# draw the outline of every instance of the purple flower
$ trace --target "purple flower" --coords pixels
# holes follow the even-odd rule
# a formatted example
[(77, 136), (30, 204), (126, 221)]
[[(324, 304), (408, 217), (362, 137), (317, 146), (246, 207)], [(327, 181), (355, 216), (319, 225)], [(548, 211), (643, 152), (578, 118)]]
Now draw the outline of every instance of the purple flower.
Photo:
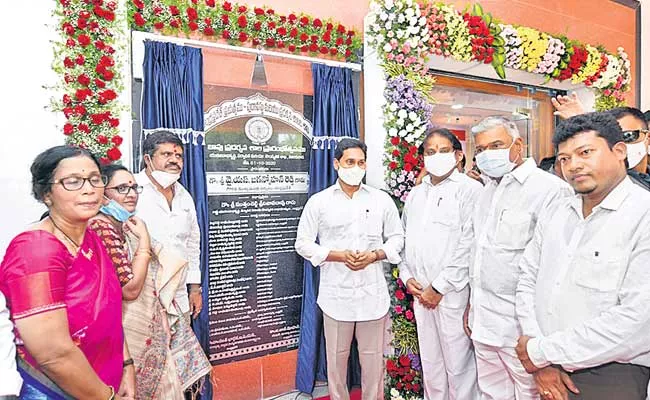
[(408, 353), (407, 354), (407, 355), (411, 361), (411, 366), (414, 370), (421, 371), (421, 362), (420, 358), (418, 354)]

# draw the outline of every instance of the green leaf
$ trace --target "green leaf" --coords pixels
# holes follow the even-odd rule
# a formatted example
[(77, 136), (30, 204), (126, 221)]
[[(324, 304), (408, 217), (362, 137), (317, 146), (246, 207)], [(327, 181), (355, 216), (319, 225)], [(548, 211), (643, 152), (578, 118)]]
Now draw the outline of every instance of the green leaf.
[(505, 69), (504, 68), (502, 64), (500, 64), (494, 66), (497, 74), (501, 79), (506, 79)]
[(503, 47), (505, 44), (505, 40), (500, 36), (495, 36), (494, 39), (493, 46), (496, 47)]
[(480, 4), (479, 3), (475, 3), (473, 6), (473, 15), (479, 16), (483, 16), (483, 10)]
[(490, 26), (492, 22), (492, 15), (490, 13), (486, 13), (488, 14), (485, 14), (484, 19), (487, 26), (490, 27)]

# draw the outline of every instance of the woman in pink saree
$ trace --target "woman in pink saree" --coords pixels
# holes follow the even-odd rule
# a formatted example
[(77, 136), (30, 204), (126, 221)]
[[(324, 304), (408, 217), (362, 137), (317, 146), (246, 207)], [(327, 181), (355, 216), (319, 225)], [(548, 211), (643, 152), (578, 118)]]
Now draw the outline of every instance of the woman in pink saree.
[(41, 153), (31, 166), (34, 197), (48, 206), (49, 216), (14, 238), (8, 248), (0, 268), (0, 290), (5, 295), (16, 330), (19, 371), (25, 381), (20, 398), (29, 400), (78, 398), (99, 400), (132, 398), (135, 382), (122, 382), (124, 355), (120, 286), (111, 261), (99, 237), (87, 227), (88, 220), (95, 215), (100, 207), (107, 179), (100, 174), (99, 164), (88, 151), (70, 146), (58, 146)]

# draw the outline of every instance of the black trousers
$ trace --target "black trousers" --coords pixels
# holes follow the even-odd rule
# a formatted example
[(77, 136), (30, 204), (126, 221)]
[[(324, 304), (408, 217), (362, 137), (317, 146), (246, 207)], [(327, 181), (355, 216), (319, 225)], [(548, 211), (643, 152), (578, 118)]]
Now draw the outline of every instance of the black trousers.
[(630, 364), (611, 363), (600, 366), (576, 371), (569, 374), (571, 378), (580, 391), (578, 395), (569, 392), (569, 398), (572, 400), (645, 400), (646, 398), (648, 384), (650, 377), (650, 368), (643, 366)]

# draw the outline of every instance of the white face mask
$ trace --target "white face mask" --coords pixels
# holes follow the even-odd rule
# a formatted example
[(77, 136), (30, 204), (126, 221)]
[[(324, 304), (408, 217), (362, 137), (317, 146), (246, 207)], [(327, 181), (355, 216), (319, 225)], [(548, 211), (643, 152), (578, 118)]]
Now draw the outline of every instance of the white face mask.
[(480, 170), (484, 173), (493, 178), (500, 178), (513, 170), (516, 164), (510, 161), (510, 152), (512, 145), (506, 149), (486, 150), (476, 155), (476, 162)]
[(351, 186), (357, 186), (361, 184), (361, 182), (365, 175), (366, 171), (357, 166), (350, 168), (343, 168), (340, 164), (337, 173), (338, 171), (338, 177), (345, 183)]
[(431, 174), (435, 176), (440, 177), (445, 175), (455, 168), (457, 163), (455, 156), (455, 152), (448, 153), (437, 153), (433, 155), (424, 156), (424, 162), (426, 170)]
[(180, 179), (180, 173), (175, 174), (166, 172), (165, 171), (155, 170), (152, 162), (151, 157), (149, 157), (150, 161), (150, 165), (152, 170), (151, 174), (153, 179), (163, 188), (165, 189), (169, 187), (173, 184)]
[(640, 142), (631, 144), (626, 144), (627, 150), (627, 156), (629, 168), (633, 168), (638, 165), (647, 154), (645, 144), (645, 140)]

